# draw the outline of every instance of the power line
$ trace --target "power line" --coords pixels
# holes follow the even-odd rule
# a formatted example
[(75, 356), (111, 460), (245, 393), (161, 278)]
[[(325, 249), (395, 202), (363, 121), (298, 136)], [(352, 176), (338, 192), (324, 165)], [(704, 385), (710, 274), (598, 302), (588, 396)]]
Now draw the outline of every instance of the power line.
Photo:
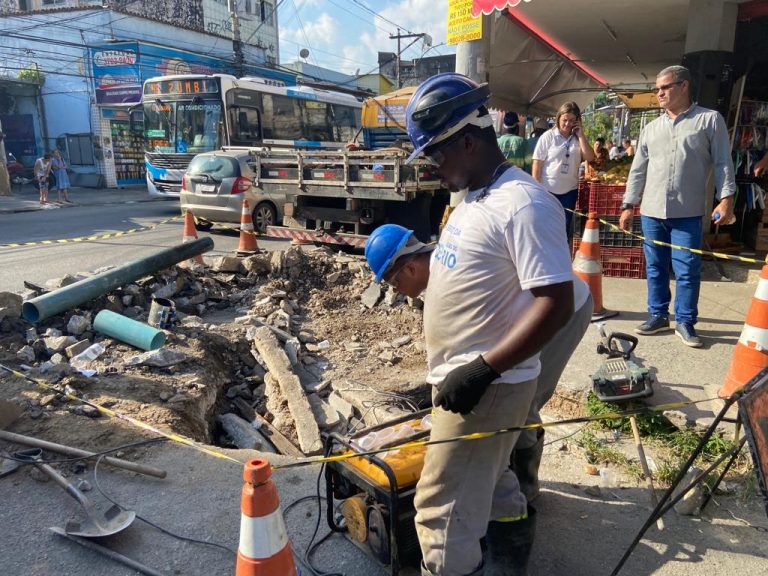
[(395, 23), (381, 15), (374, 10), (364, 4), (359, 0), (353, 0), (353, 2), (367, 12), (395, 27), (404, 30), (409, 34), (413, 34), (413, 32), (405, 27)]

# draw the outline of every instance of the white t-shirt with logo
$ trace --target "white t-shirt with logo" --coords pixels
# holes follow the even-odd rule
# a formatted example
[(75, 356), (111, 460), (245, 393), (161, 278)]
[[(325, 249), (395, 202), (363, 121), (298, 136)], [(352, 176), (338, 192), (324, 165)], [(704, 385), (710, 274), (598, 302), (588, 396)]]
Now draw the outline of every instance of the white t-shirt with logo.
[(561, 195), (577, 188), (578, 184), (579, 167), (582, 160), (581, 150), (578, 137), (572, 135), (566, 138), (561, 135), (559, 130), (555, 127), (542, 134), (538, 141), (533, 154), (533, 160), (543, 161), (543, 168), (541, 173), (542, 183), (553, 194)]
[[(424, 320), (428, 365), (428, 383), (440, 384), (450, 371), (489, 351), (504, 338), (515, 323), (535, 300), (530, 289), (575, 280), (565, 233), (564, 213), (559, 202), (528, 174), (511, 166), (484, 195), (482, 190), (472, 190), (450, 216), (431, 259), (429, 281), (425, 297)], [(500, 381), (507, 383), (523, 382), (537, 377), (541, 369), (537, 353), (501, 375)], [(577, 297), (583, 304), (587, 296), (581, 295)]]

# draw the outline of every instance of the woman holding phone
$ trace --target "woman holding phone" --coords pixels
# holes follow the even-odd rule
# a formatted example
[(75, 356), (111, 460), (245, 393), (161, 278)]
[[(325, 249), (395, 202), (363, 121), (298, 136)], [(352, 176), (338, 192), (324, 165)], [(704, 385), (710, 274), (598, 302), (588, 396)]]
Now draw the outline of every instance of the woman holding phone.
[(540, 137), (533, 154), (532, 176), (545, 186), (560, 202), (565, 209), (566, 229), (569, 244), (571, 243), (573, 232), (573, 215), (572, 211), (575, 207), (578, 189), (579, 168), (582, 161), (593, 162), (596, 155), (584, 135), (581, 125), (581, 112), (575, 101), (562, 104), (557, 113), (555, 126)]

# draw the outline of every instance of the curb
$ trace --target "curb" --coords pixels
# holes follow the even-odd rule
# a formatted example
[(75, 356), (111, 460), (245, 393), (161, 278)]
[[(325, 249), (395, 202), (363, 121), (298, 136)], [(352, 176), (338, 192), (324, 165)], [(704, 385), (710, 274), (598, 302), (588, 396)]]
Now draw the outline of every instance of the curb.
[[(147, 198), (145, 199), (141, 199), (117, 201), (111, 201), (91, 203), (77, 203), (70, 205), (64, 205), (58, 207), (60, 208), (71, 208), (97, 206), (102, 206), (133, 203), (162, 202), (169, 200), (164, 198)], [(37, 206), (32, 207), (12, 208), (6, 209), (0, 207), (0, 214), (7, 214), (40, 211), (47, 210), (38, 206)], [(177, 200), (174, 197), (173, 200)]]

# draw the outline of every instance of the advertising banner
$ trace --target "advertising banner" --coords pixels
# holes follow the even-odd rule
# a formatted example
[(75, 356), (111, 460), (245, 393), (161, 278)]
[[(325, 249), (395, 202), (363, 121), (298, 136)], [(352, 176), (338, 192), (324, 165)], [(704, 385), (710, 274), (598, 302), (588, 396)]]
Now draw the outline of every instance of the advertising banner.
[[(232, 63), (224, 60), (175, 49), (137, 42), (119, 42), (90, 47), (90, 52), (97, 104), (127, 104), (140, 102), (143, 81), (158, 76), (189, 74), (233, 74)], [(271, 79), (282, 84), (295, 84), (295, 76), (273, 70), (250, 65), (245, 65), (246, 74)]]
[(447, 44), (452, 45), (467, 41), (478, 40), (482, 38), (482, 18), (473, 16), (473, 0), (449, 0), (448, 5)]

